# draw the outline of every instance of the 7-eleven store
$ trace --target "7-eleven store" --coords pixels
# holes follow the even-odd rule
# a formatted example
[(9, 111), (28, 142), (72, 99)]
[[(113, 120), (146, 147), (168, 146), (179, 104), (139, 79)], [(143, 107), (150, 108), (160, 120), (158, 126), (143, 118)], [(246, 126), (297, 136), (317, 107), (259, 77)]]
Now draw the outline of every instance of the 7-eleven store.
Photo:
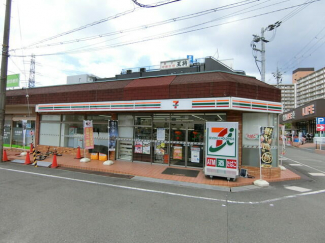
[[(282, 110), (282, 103), (232, 97), (217, 97), (213, 98), (175, 99), (103, 102), (36, 104), (36, 111), (39, 117), (38, 122), (39, 131), (38, 144), (48, 146), (69, 147), (83, 147), (83, 120), (93, 120), (95, 149), (90, 152), (107, 153), (109, 140), (108, 128), (108, 120), (117, 120), (118, 128), (115, 150), (110, 152), (110, 159), (134, 162), (157, 163), (173, 166), (190, 167), (204, 167), (205, 136), (206, 122), (238, 122), (239, 126), (238, 140), (239, 144), (239, 165), (259, 167), (258, 135), (260, 126), (274, 126), (274, 137), (278, 138), (278, 115)], [(271, 148), (273, 158), (272, 167), (278, 167), (278, 142), (275, 138)]]

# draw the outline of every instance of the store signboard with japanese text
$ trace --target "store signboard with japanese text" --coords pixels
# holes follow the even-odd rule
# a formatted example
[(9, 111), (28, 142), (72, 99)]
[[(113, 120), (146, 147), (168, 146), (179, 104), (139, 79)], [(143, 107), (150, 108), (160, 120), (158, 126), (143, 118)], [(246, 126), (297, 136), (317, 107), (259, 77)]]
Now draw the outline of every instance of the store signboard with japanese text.
[(161, 70), (166, 69), (182, 68), (186, 67), (190, 67), (190, 60), (188, 59), (180, 59), (178, 60), (164, 61), (160, 63), (160, 68)]
[(83, 124), (84, 128), (84, 148), (87, 149), (94, 149), (94, 143), (93, 128), (93, 124), (91, 120), (84, 120)]
[(238, 122), (206, 122), (206, 135), (205, 168), (204, 170), (206, 175), (219, 176), (231, 178), (235, 178), (238, 174), (238, 134)]
[(20, 74), (11, 74), (13, 75), (8, 75), (7, 78), (7, 88), (19, 87), (20, 81)]

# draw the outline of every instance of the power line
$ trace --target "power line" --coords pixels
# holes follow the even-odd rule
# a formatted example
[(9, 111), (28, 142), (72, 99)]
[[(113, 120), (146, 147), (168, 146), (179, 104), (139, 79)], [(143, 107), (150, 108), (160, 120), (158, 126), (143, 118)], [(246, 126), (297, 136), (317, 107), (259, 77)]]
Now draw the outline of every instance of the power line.
[(142, 4), (138, 2), (135, 0), (131, 0), (132, 2), (142, 8), (152, 8), (161, 6), (169, 4), (180, 1), (182, 0), (168, 0), (164, 1), (149, 5)]
[[(77, 53), (86, 52), (96, 51), (108, 48), (111, 48), (123, 46), (140, 43), (158, 39), (166, 38), (169, 37), (184, 34), (193, 32), (206, 29), (223, 25), (237, 22), (245, 20), (262, 16), (282, 11), (296, 7), (301, 5), (303, 4), (298, 4), (300, 5), (296, 5), (264, 13), (235, 20), (220, 24), (213, 25), (205, 27), (195, 29), (181, 32), (179, 32), (180, 30), (165, 33), (161, 34), (158, 36), (153, 36), (146, 39), (139, 40), (130, 42), (118, 43), (116, 44), (87, 49), (75, 51), (58, 52), (54, 53), (49, 53), (34, 55), (37, 56), (43, 56), (60, 55)], [(183, 28), (183, 29), (187, 29), (192, 28), (195, 26), (203, 25), (199, 24), (187, 28)], [(11, 55), (17, 57), (21, 57), (23, 56), (17, 55)], [(213, 21), (209, 21), (204, 23), (203, 24), (205, 24)]]
[[(79, 27), (53, 36), (51, 37), (46, 38), (40, 41), (34, 43), (27, 46), (28, 47), (34, 46), (38, 44), (64, 36), (81, 30), (97, 25), (108, 21), (114, 19), (118, 18), (125, 15), (132, 13), (137, 10), (142, 8), (133, 8), (135, 9), (125, 11), (109, 17), (93, 22)], [(17, 49), (13, 49), (10, 51), (19, 50)], [(21, 49), (20, 47), (19, 49)]]
[[(74, 53), (87, 52), (100, 50), (108, 48), (112, 48), (117, 47), (134, 44), (138, 43), (145, 42), (157, 39), (165, 38), (169, 37), (188, 33), (205, 29), (232, 23), (249, 19), (265, 15), (271, 14), (277, 12), (282, 11), (306, 4), (307, 3), (303, 3), (303, 4), (296, 5), (264, 13), (232, 21), (220, 24), (214, 25), (209, 26), (196, 29), (177, 33), (178, 31), (191, 28), (211, 22), (215, 21), (216, 20), (206, 22), (204, 23), (185, 28), (175, 31), (169, 32), (154, 36), (145, 39), (129, 42), (119, 43), (111, 45), (103, 46), (95, 48), (91, 48), (83, 50), (75, 51), (58, 52), (54, 53), (49, 53), (34, 55), (37, 56), (41, 56), (60, 55)], [(18, 57), (24, 57), (21, 55), (13, 55), (11, 56)], [(314, 2), (315, 2), (319, 0), (315, 0)]]
[(125, 33), (127, 33), (139, 30), (147, 29), (167, 24), (185, 20), (193, 18), (199, 17), (219, 11), (231, 9), (233, 8), (242, 6), (256, 2), (260, 2), (259, 0), (249, 1), (251, 0), (246, 0), (240, 2), (226, 5), (219, 7), (206, 10), (186, 15), (169, 19), (161, 21), (143, 25), (127, 29), (115, 31), (98, 35), (87, 37), (77, 39), (58, 42), (41, 45), (37, 45), (31, 46), (30, 48), (26, 47), (13, 49), (15, 50), (35, 48), (55, 46), (58, 45), (69, 44), (73, 43), (86, 41), (105, 37), (109, 36), (118, 35)]
[[(319, 39), (319, 35), (325, 30), (325, 25), (308, 43), (291, 58), (284, 64), (282, 70), (287, 70), (295, 66), (297, 64), (294, 64), (294, 63), (299, 56), (298, 55), (301, 53), (300, 57), (302, 57), (310, 50), (320, 42), (325, 36), (324, 36), (320, 38)], [(318, 41), (311, 46), (307, 51), (303, 52), (315, 39), (318, 40)], [(318, 48), (316, 50), (320, 48), (318, 46)]]

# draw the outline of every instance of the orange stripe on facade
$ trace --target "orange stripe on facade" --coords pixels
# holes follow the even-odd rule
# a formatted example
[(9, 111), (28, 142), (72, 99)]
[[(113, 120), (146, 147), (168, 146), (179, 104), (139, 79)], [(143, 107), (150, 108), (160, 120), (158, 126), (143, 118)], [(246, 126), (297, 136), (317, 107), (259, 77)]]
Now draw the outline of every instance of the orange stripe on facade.
[(135, 103), (133, 103), (112, 103), (112, 105), (131, 105)]
[(135, 102), (135, 104), (160, 104), (160, 102)]
[(216, 100), (221, 102), (222, 101), (229, 101), (229, 99), (225, 100)]
[(280, 107), (282, 106), (280, 105), (268, 103), (268, 105)]
[(233, 102), (237, 102), (246, 103), (250, 104), (252, 102), (248, 101), (238, 100), (233, 100)]
[(266, 105), (268, 104), (266, 103), (262, 103), (256, 102), (252, 102), (252, 104)]
[(198, 101), (193, 101), (193, 103), (207, 102), (215, 102), (215, 100), (202, 100)]
[(216, 128), (212, 127), (211, 130), (213, 133), (218, 133), (224, 129), (225, 128)]

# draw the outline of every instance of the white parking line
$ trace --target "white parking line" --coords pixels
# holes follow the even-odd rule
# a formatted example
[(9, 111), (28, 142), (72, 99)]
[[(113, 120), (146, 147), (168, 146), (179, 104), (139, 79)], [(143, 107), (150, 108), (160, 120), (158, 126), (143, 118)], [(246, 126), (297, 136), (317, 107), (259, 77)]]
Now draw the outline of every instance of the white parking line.
[(291, 166), (304, 166), (301, 164), (288, 164)]
[(307, 167), (322, 173), (325, 173), (325, 171), (320, 170), (308, 165), (302, 163), (291, 159), (289, 158), (287, 159), (293, 162)]
[(310, 175), (315, 176), (325, 176), (325, 174), (323, 173), (309, 173)]
[(250, 205), (263, 204), (278, 201), (294, 198), (297, 198), (301, 196), (315, 195), (318, 194), (325, 193), (325, 189), (316, 191), (308, 192), (292, 195), (276, 198), (260, 201), (252, 201), (248, 202), (242, 201), (234, 201), (230, 200), (213, 198), (205, 197), (195, 196), (184, 194), (175, 193), (163, 191), (153, 190), (135, 187), (124, 186), (106, 183), (102, 183), (93, 181), (77, 179), (66, 177), (51, 175), (39, 173), (24, 171), (12, 169), (4, 168), (0, 167), (0, 170), (2, 170), (21, 173), (35, 175), (39, 176), (65, 180), (74, 181), (78, 182), (105, 186), (118, 188), (132, 190), (145, 192), (162, 194), (187, 198), (197, 199), (210, 201), (214, 201), (233, 204), (243, 204)]
[(288, 187), (284, 187), (287, 189), (296, 191), (300, 192), (304, 192), (311, 191), (311, 189), (303, 188), (304, 187), (290, 186), (286, 186)]

